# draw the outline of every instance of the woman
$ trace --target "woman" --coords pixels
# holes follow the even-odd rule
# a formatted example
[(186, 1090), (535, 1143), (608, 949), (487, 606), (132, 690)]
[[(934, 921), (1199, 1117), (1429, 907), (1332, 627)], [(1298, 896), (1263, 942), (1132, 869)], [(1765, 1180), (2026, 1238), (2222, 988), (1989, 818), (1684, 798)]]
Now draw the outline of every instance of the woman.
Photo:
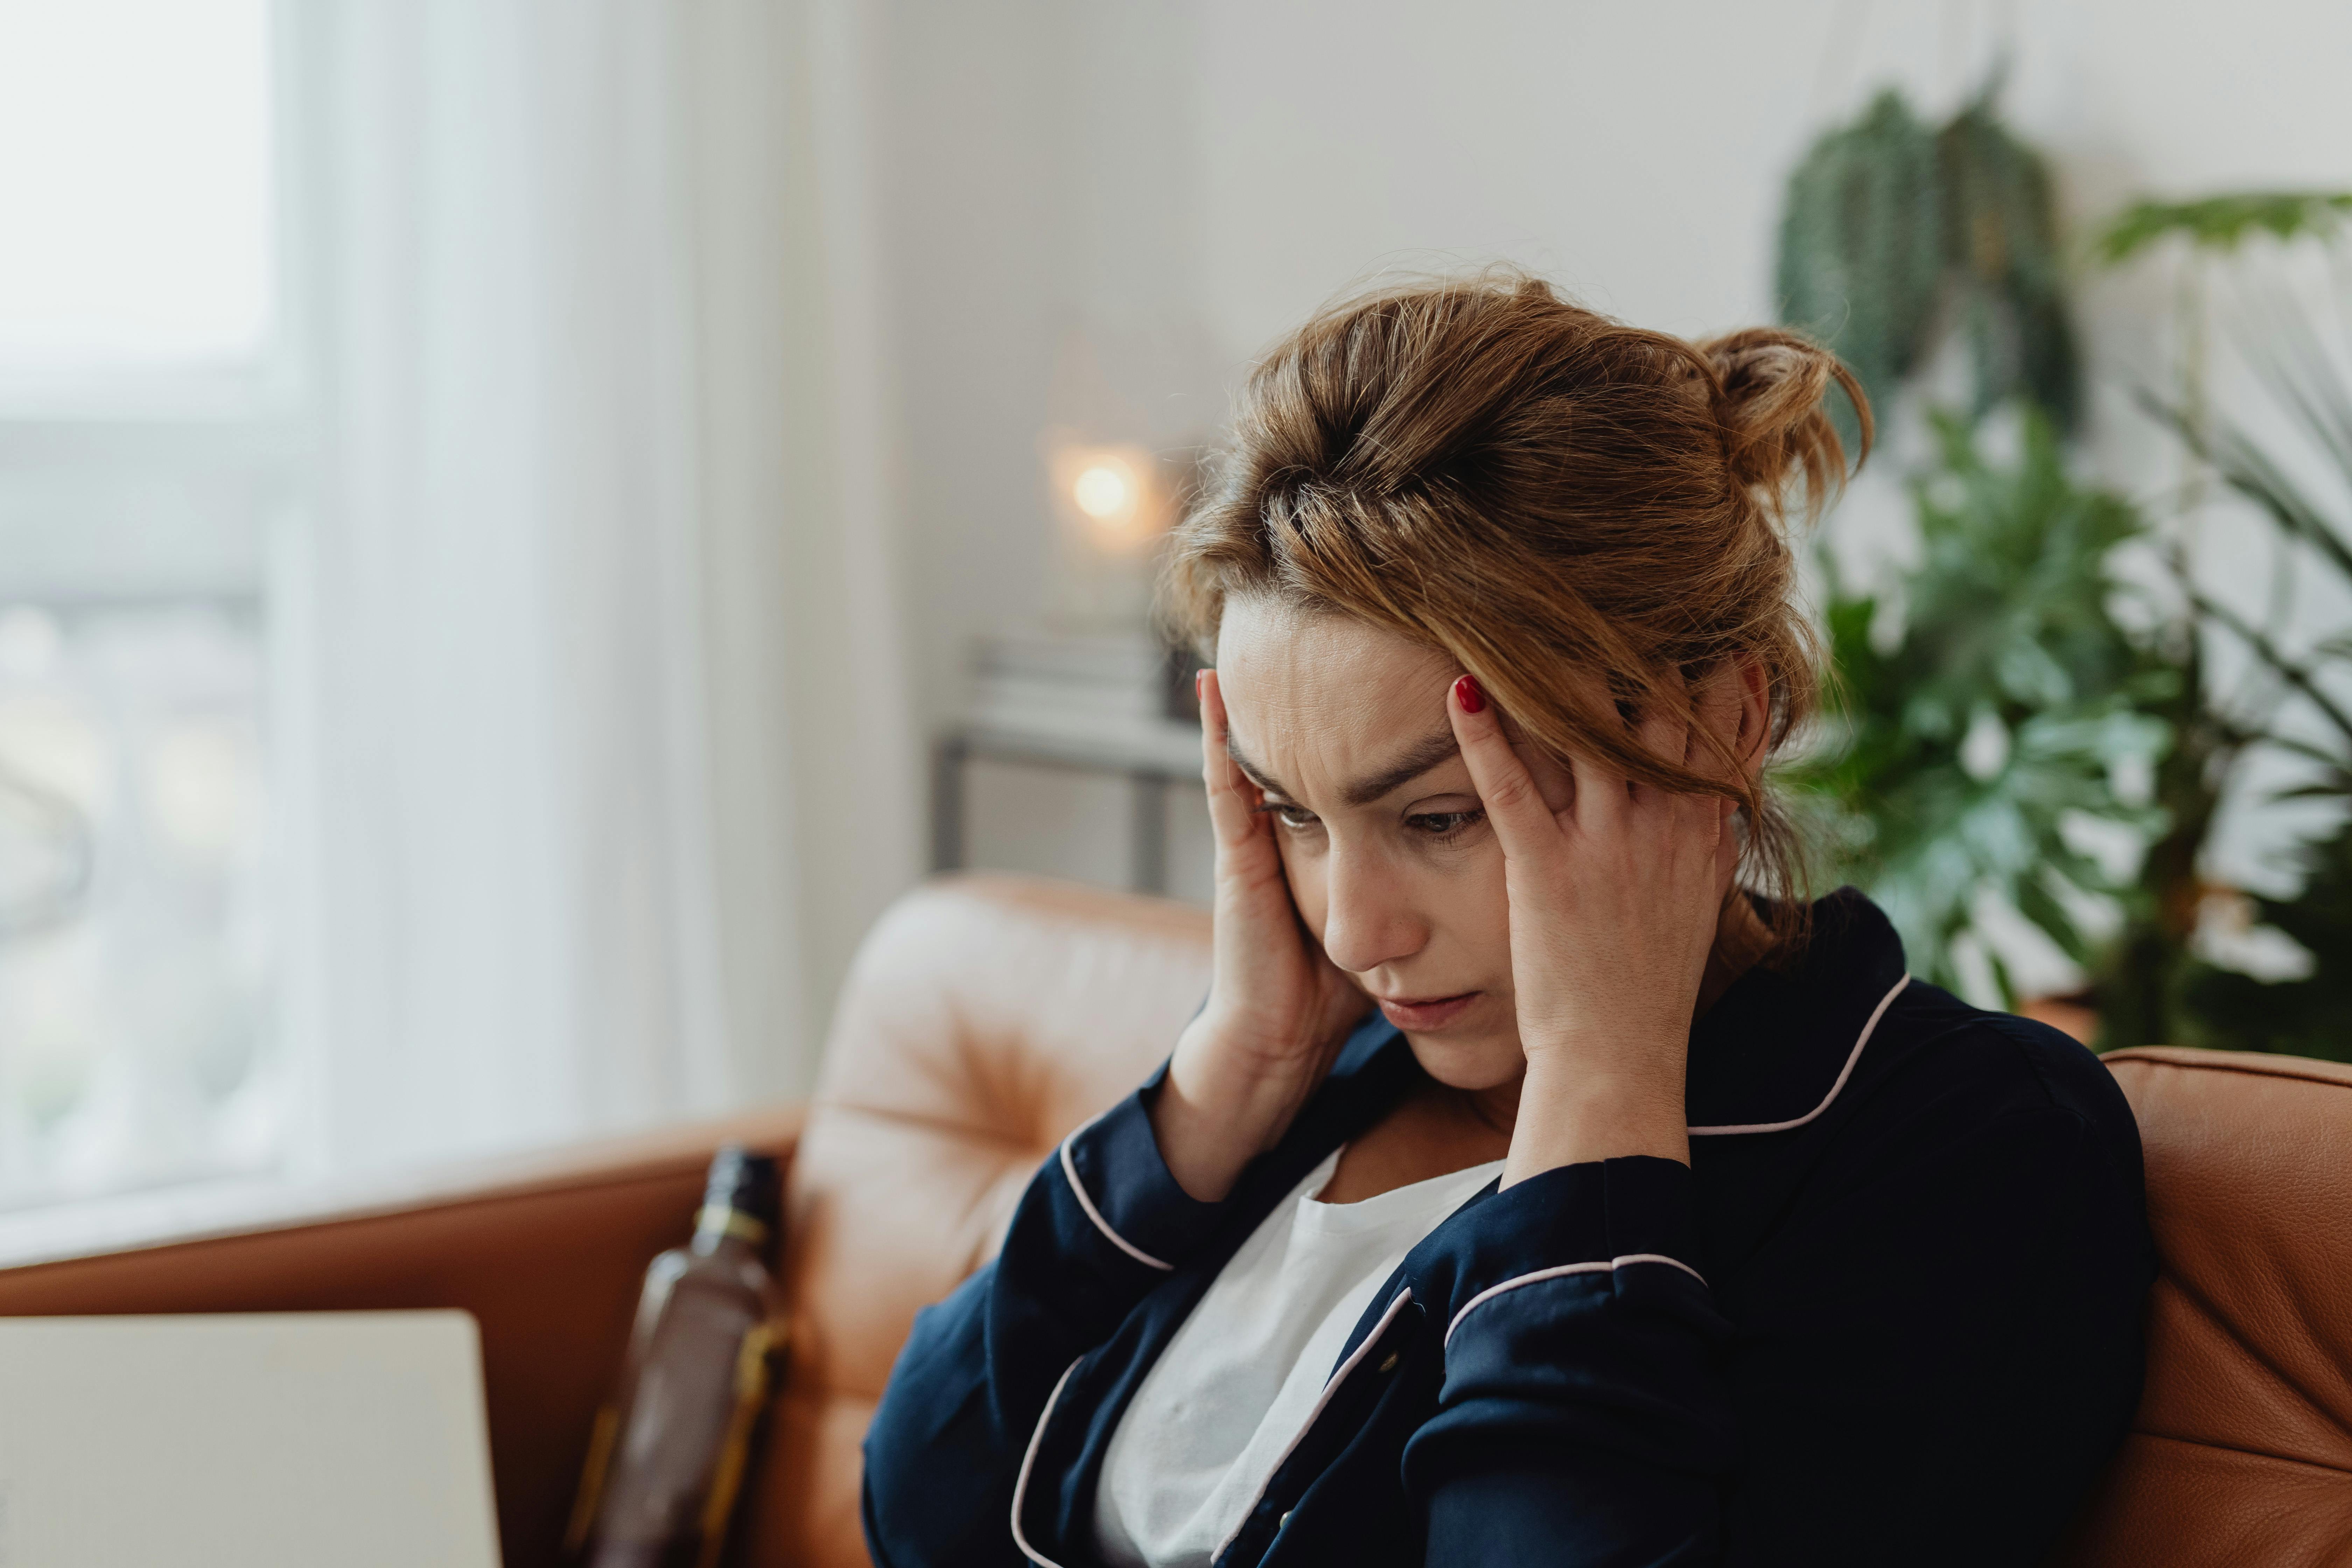
[(1843, 478), (1843, 455), (1822, 404), (1846, 372), (1801, 339), (1761, 330), (1696, 345), (1601, 319), (1520, 276), (1493, 275), (1360, 299), (1311, 321), (1255, 372), (1223, 480), (1173, 541), (1173, 602), (1213, 656), (1200, 686), (1217, 863), (1213, 991), (1163, 1068), (1134, 1096), (1071, 1136), (1030, 1184), (996, 1261), (919, 1319), (867, 1438), (866, 1532), (884, 1568), (999, 1563), (2023, 1563), (2041, 1558), (2126, 1426), (2139, 1389), (2139, 1303), (2152, 1273), (2136, 1126), (2111, 1079), (2074, 1041), (1910, 980), (1887, 921), (1851, 889), (1807, 907), (1794, 897), (1792, 832), (1762, 783), (1766, 763), (1813, 711), (1817, 678), (1782, 523)]

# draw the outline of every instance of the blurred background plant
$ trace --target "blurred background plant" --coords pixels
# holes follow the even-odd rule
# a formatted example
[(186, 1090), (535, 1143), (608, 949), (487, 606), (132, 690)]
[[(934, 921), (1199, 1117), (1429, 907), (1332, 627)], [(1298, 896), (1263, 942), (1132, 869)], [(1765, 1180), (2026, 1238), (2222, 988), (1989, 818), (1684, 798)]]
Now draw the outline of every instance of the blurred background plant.
[[(2231, 327), (2228, 343), (2306, 451), (2277, 451), (2210, 406), (2214, 271), (2250, 242), (2335, 244), (2352, 211), (2352, 194), (2254, 192), (2128, 206), (2087, 247), (2092, 264), (2114, 268), (2174, 252), (2178, 319), (2169, 385), (2134, 391), (2181, 452), (2180, 483), (2139, 502), (2074, 479), (2065, 447), (2082, 403), (2062, 243), (2042, 161), (2000, 121), (1997, 79), (1942, 127), (1930, 130), (1894, 91), (1819, 141), (1789, 182), (1777, 267), (1783, 319), (1811, 331), (1852, 362), (1887, 427), (1903, 402), (1922, 403), (1927, 440), (1905, 478), (1918, 535), (1916, 558), (1885, 584), (1854, 586), (1823, 549), (1823, 621), (1838, 676), (1821, 745), (1789, 778), (1829, 825), (1830, 872), (1868, 889), (1897, 921), (1919, 973), (1985, 1000), (2025, 1002), (2009, 960), (2021, 942), (2053, 946), (2083, 982), (2071, 1001), (2102, 1047), (2164, 1041), (2340, 1057), (2352, 1037), (2352, 637), (2293, 635), (2297, 595), (2320, 588), (2352, 601), (2352, 393), (2342, 332), (2332, 349), (2317, 321), (2277, 289)], [(2301, 780), (2265, 797), (2314, 803), (2325, 821), (2275, 868), (2297, 890), (2257, 897), (2210, 879), (2208, 851), (2221, 809), (2263, 753), (2301, 764)], [(2191, 541), (2218, 494), (2239, 498), (2273, 561), (2272, 598), (2259, 617), (2231, 606), (2190, 571)], [(2150, 584), (2119, 569), (2132, 555), (2162, 563)], [(2217, 687), (2215, 657), (2244, 673)]]
[(1812, 331), (1848, 360), (1875, 406), (1888, 405), (1904, 380), (1923, 369), (1944, 342), (1957, 335), (1968, 350), (1970, 413), (1979, 418), (2012, 395), (2035, 403), (2063, 430), (2072, 430), (2080, 407), (2079, 359), (2065, 298), (2063, 259), (2047, 167), (1998, 117), (2000, 73), (1941, 128), (1929, 129), (1896, 90), (1882, 90), (1856, 121), (1822, 136), (1788, 181), (1775, 277), (1784, 321)]
[(1837, 879), (1865, 884), (1903, 932), (1916, 971), (1945, 985), (1979, 991), (1986, 977), (2006, 1003), (2018, 997), (2001, 950), (1979, 937), (1980, 921), (2021, 916), (2080, 967), (2095, 963), (2103, 910), (2129, 900), (2138, 847), (2163, 826), (2151, 802), (2154, 774), (2171, 733), (2153, 712), (2176, 693), (2177, 673), (2128, 636), (2108, 606), (2122, 588), (2109, 573), (2116, 548), (2145, 531), (2139, 514), (2118, 496), (2076, 483), (2067, 473), (2052, 422), (2031, 408), (2015, 424), (2014, 458), (1999, 462), (1975, 423), (1948, 413), (1933, 416), (1938, 461), (1912, 480), (1923, 554), (1896, 603), (1843, 588), (1832, 566), (1824, 621), (1838, 677), (1830, 708), (1830, 742), (1792, 776), (1832, 826), (1827, 837)]
[(2081, 408), (2080, 376), (2050, 180), (2042, 159), (2000, 122), (1998, 74), (1941, 128), (1929, 128), (1893, 89), (1879, 94), (1855, 122), (1824, 134), (1790, 178), (1776, 272), (1783, 319), (1811, 331), (1853, 363), (1886, 433), (1902, 430), (1895, 412), (1958, 346), (1964, 351), (1937, 383), (1958, 406), (1927, 411), (1926, 450), (1905, 479), (1919, 542), (1916, 562), (1890, 584), (1851, 584), (1824, 548), (1823, 621), (1837, 674), (1821, 745), (1789, 778), (1828, 826), (1829, 874), (1864, 886), (1889, 910), (1920, 973), (1988, 1001), (2020, 1001), (2008, 956), (2022, 927), (2086, 973), (2132, 896), (2140, 849), (2166, 823), (2150, 798), (2173, 731), (2158, 710), (2177, 697), (2177, 679), (2115, 618), (2114, 553), (2147, 531), (2140, 515), (2124, 498), (2074, 481), (2062, 446)]
[[(2243, 192), (2179, 203), (2137, 202), (2099, 234), (2093, 253), (2105, 267), (2130, 266), (2169, 248), (2176, 272), (2178, 358), (2169, 389), (2135, 388), (2139, 402), (2172, 437), (2184, 461), (2162, 555), (2189, 636), (2176, 636), (2180, 740), (2158, 792), (2170, 820), (2142, 867), (2140, 916), (2099, 972), (2095, 990), (2109, 1045), (2162, 1041), (2345, 1058), (2352, 1013), (2352, 637), (2306, 630), (2301, 606), (2316, 596), (2352, 599), (2352, 337), (2272, 276), (2245, 277), (2247, 303), (2217, 335), (2212, 300), (2221, 274), (2252, 246), (2319, 247), (2341, 304), (2340, 250), (2352, 193)], [(2278, 868), (2295, 891), (2257, 898), (2207, 880), (2200, 860), (2216, 817), (2252, 760), (2263, 753), (2300, 764), (2302, 782), (2268, 792), (2268, 801), (2302, 800), (2321, 807), (2317, 826), (2303, 835)], [(2199, 584), (2190, 548), (2218, 490), (2242, 503), (2221, 521), (2236, 545), (2269, 553), (2271, 592), (2258, 621)], [(2210, 381), (2217, 346), (2247, 370), (2246, 401), (2226, 412), (2215, 406)], [(2211, 679), (2207, 641), (2231, 647), (2246, 673), (2225, 689)], [(2254, 403), (2284, 439), (2255, 437)], [(2267, 937), (2268, 958), (2222, 950)]]

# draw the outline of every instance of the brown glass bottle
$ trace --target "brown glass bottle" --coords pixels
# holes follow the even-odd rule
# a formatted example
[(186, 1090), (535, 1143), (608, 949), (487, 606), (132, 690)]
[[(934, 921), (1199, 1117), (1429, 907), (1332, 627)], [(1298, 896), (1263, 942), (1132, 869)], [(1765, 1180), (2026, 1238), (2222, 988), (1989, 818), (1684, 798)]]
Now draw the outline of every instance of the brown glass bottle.
[(770, 1391), (772, 1344), (772, 1281), (765, 1257), (779, 1221), (779, 1175), (775, 1160), (730, 1145), (718, 1152), (691, 1244), (659, 1254), (648, 1268), (616, 1397), (598, 1418), (567, 1543), (572, 1560), (596, 1568), (708, 1568), (718, 1561), (752, 1431)]

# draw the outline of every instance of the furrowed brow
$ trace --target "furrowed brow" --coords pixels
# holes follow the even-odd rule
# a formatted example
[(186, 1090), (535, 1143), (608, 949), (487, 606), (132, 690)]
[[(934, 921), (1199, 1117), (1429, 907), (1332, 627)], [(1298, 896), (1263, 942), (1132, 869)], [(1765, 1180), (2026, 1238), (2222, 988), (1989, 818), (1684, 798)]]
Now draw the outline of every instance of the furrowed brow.
[(1296, 800), (1296, 796), (1248, 757), (1234, 742), (1228, 734), (1227, 750), (1229, 758), (1246, 777), (1263, 792), (1281, 797), (1286, 800)]
[[(1433, 734), (1409, 749), (1392, 765), (1349, 786), (1341, 797), (1349, 807), (1370, 805), (1457, 755), (1460, 747), (1449, 730)], [(1227, 754), (1242, 773), (1263, 792), (1293, 802), (1299, 798), (1237, 748), (1228, 737)]]
[(1343, 796), (1350, 806), (1369, 805), (1454, 757), (1460, 749), (1450, 729), (1428, 736), (1402, 755), (1393, 765), (1347, 788)]

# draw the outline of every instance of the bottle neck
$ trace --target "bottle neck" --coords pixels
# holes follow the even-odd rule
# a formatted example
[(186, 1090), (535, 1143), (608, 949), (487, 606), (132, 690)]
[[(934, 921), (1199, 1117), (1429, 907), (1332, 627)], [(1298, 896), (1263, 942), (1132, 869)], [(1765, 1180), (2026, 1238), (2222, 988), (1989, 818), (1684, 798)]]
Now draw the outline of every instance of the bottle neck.
[(769, 1227), (761, 1220), (742, 1210), (721, 1205), (706, 1205), (698, 1213), (690, 1250), (701, 1255), (715, 1252), (727, 1242), (734, 1240), (756, 1255), (764, 1249), (769, 1238)]

